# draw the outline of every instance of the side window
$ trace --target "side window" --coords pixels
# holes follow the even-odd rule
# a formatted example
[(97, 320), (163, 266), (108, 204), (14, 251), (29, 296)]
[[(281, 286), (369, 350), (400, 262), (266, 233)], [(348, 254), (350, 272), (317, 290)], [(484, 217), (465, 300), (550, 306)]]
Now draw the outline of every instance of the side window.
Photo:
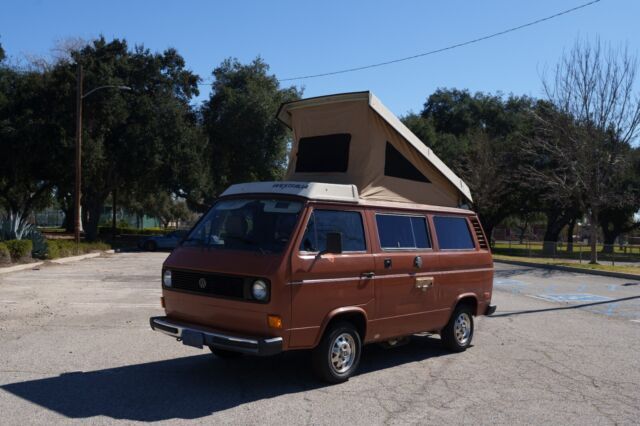
[(300, 251), (315, 252), (319, 252), (325, 250), (326, 246), (326, 234), (332, 232), (339, 232), (342, 236), (343, 252), (354, 251), (366, 251), (366, 246), (362, 218), (360, 212), (348, 211), (318, 210), (314, 210), (310, 218), (300, 246)]
[(348, 167), (349, 151), (349, 147), (351, 138), (351, 134), (336, 134), (308, 137), (304, 137), (299, 140), (295, 172), (346, 172)]
[(376, 214), (376, 221), (380, 243), (382, 249), (422, 249), (431, 248), (430, 239), (428, 233), (425, 217), (419, 216), (395, 215), (385, 214)]
[(464, 217), (457, 217), (435, 216), (434, 219), (435, 230), (438, 240), (440, 249), (445, 250), (475, 249), (475, 245), (471, 236), (467, 221)]

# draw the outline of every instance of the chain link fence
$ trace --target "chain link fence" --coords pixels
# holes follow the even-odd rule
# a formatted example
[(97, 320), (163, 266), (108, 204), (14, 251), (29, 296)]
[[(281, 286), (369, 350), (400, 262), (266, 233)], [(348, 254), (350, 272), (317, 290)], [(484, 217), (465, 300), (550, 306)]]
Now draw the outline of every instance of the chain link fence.
[[(495, 254), (514, 256), (560, 259), (565, 259), (568, 261), (580, 263), (589, 263), (591, 255), (591, 247), (589, 243), (581, 242), (573, 242), (573, 243), (550, 241), (510, 240), (498, 240), (493, 242), (492, 249)], [(597, 254), (599, 263), (610, 263), (611, 265), (622, 264), (640, 264), (640, 244), (633, 244), (626, 243), (622, 244), (597, 244)]]

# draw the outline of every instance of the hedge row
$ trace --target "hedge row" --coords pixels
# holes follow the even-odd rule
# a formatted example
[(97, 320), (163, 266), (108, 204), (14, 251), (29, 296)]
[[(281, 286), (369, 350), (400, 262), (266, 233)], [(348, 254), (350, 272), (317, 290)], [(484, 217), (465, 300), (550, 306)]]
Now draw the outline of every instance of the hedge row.
[(86, 254), (95, 251), (102, 251), (112, 249), (108, 244), (100, 242), (82, 242), (78, 244), (71, 240), (47, 240), (46, 243), (47, 246), (46, 259), (54, 259), (58, 258)]
[(11, 263), (11, 259), (9, 250), (6, 244), (2, 242), (0, 242), (0, 265)]
[(31, 240), (7, 240), (9, 241), (0, 242), (0, 263), (8, 263), (12, 261), (14, 262), (27, 259), (31, 257), (31, 253), (33, 249), (33, 244)]
[[(100, 242), (88, 243), (90, 242), (82, 242), (78, 244), (71, 240), (45, 240), (46, 249), (44, 255), (38, 257), (44, 259), (53, 259), (89, 253), (95, 251), (103, 251), (111, 249), (110, 245)], [(33, 244), (31, 240), (9, 240), (0, 242), (0, 265), (6, 265), (11, 263), (32, 258)]]
[[(162, 228), (146, 228), (142, 229), (121, 227), (117, 227), (115, 232), (119, 235), (123, 234), (144, 235), (153, 235), (164, 234), (172, 231), (176, 228), (171, 227), (166, 229)], [(101, 235), (111, 235), (113, 229), (109, 226), (100, 226), (98, 229), (98, 233)]]

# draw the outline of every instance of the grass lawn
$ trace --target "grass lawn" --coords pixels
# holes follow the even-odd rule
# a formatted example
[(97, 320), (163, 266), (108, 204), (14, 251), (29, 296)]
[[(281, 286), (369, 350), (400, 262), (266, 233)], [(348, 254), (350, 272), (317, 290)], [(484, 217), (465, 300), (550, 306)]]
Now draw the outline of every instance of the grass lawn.
[(640, 275), (640, 264), (636, 265), (620, 265), (602, 264), (592, 265), (585, 262), (581, 263), (573, 262), (562, 259), (516, 256), (511, 256), (496, 254), (492, 255), (495, 260), (507, 260), (520, 261), (543, 264), (553, 265), (566, 266), (584, 269), (600, 270), (605, 271), (627, 273)]

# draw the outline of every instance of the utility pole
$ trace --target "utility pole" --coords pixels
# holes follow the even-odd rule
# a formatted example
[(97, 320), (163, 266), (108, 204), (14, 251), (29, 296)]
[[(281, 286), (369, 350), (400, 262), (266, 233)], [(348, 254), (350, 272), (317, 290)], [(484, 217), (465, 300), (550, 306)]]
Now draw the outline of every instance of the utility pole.
[[(111, 88), (128, 91), (132, 90), (129, 86), (117, 85), (104, 85), (94, 88), (83, 95), (83, 71), (81, 63), (77, 63), (77, 96), (76, 123), (75, 178), (75, 220), (74, 235), (76, 244), (80, 244), (80, 233), (82, 228), (81, 215), (81, 179), (82, 175), (81, 170), (82, 138), (82, 105), (83, 99), (97, 91), (104, 89)], [(115, 194), (114, 196), (114, 210), (115, 208)]]
[(82, 93), (83, 81), (83, 75), (82, 66), (79, 62), (77, 65), (77, 95), (76, 128), (75, 164), (75, 222), (74, 233), (76, 245), (80, 243), (81, 217), (81, 157), (82, 135), (82, 101), (83, 97)]

